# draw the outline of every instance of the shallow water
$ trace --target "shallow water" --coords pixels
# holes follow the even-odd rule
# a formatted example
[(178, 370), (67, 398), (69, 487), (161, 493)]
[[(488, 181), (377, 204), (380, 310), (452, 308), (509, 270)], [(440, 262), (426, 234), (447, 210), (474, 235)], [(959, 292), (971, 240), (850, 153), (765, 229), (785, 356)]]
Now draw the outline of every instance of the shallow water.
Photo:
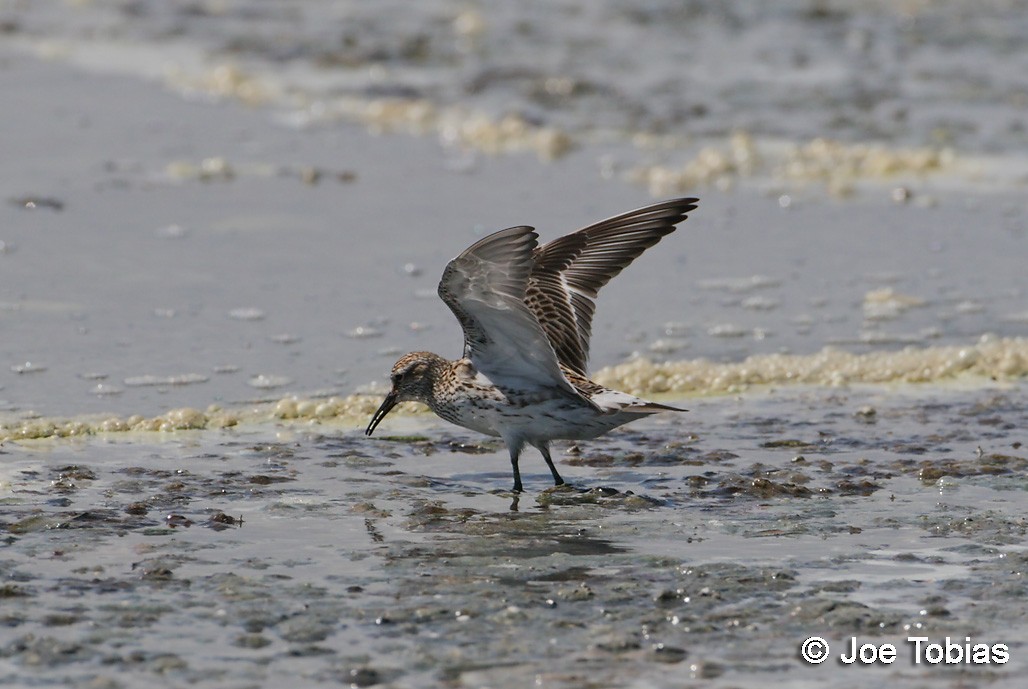
[[(525, 686), (739, 687), (1016, 686), (1025, 670), (1027, 328), (1023, 3), (774, 3), (546, 3), (504, 8), (464, 3), (91, 2), (16, 2), (0, 5), (0, 87), (5, 97), (0, 216), (0, 682), (7, 686)], [(457, 354), (460, 330), (433, 290), (444, 262), (488, 230), (533, 223), (545, 239), (679, 191), (702, 199), (691, 219), (602, 292), (595, 325), (592, 367), (604, 382), (686, 405), (689, 414), (655, 417), (580, 446), (561, 445), (557, 461), (570, 486), (554, 490), (537, 454), (522, 459), (527, 493), (515, 498), (502, 446), (404, 408), (370, 440), (361, 435), (392, 361), (412, 348)], [(911, 663), (906, 637), (1008, 644), (1007, 665), (950, 667)], [(804, 665), (799, 643), (816, 634), (840, 654), (852, 636), (902, 649), (894, 666)]]
[[(490, 159), (476, 174), (440, 174), (438, 145), (420, 138), (369, 138), (357, 127), (299, 132), (278, 128), (259, 113), (231, 103), (220, 107), (184, 102), (155, 88), (113, 77), (70, 78), (63, 68), (14, 57), (1, 75), (8, 89), (44, 97), (59, 90), (75, 103), (74, 115), (61, 103), (40, 110), (32, 96), (10, 103), (4, 115), (21, 137), (12, 144), (16, 193), (0, 206), (5, 252), (0, 254), (1, 410), (17, 416), (33, 412), (47, 416), (98, 413), (153, 416), (171, 408), (352, 392), (383, 377), (400, 353), (420, 348), (456, 356), (460, 329), (433, 292), (445, 262), (487, 229), (535, 221), (545, 239), (647, 201), (638, 189), (593, 181), (584, 153), (544, 167), (527, 158)], [(786, 208), (760, 194), (741, 190), (729, 195), (708, 191), (684, 226), (604, 291), (594, 326), (593, 368), (619, 363), (634, 352), (659, 360), (738, 361), (752, 354), (787, 352), (811, 356), (831, 344), (853, 352), (892, 352), (901, 346), (974, 345), (984, 332), (1011, 338), (1025, 333), (1023, 195), (951, 199), (933, 209), (875, 198), (798, 202)], [(177, 160), (203, 161), (222, 155), (241, 171), (226, 179), (176, 179), (165, 172)], [(294, 172), (301, 168), (354, 171), (356, 180), (305, 184)], [(58, 199), (62, 208), (26, 207), (25, 198)], [(71, 131), (55, 145), (54, 132)], [(561, 185), (559, 200), (549, 190)]]

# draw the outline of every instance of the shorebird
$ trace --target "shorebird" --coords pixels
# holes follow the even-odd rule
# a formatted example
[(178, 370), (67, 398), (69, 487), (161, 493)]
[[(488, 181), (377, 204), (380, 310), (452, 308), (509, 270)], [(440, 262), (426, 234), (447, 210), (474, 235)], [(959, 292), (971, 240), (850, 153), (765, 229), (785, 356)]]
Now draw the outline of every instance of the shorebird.
[(437, 292), (459, 321), (464, 333), (464, 355), (453, 362), (431, 352), (413, 352), (401, 357), (391, 369), (391, 389), (373, 416), (365, 432), (369, 437), (385, 416), (401, 401), (419, 401), (447, 421), (503, 440), (509, 451), (515, 492), (523, 491), (518, 458), (527, 443), (540, 451), (557, 486), (564, 483), (550, 456), (549, 443), (556, 439), (592, 439), (626, 423), (663, 411), (686, 411), (602, 386), (586, 377), (591, 328), (598, 290), (650, 247), (672, 231), (696, 206), (697, 198), (680, 198), (652, 205), (604, 220), (540, 246), (534, 227), (518, 226), (499, 231), (479, 240), (446, 265)]

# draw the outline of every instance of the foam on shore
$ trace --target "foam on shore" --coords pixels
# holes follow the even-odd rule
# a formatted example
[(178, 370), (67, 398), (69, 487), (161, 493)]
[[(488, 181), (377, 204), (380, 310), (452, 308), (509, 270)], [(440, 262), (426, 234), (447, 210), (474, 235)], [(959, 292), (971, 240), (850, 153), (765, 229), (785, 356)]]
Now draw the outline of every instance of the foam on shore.
[(718, 363), (702, 359), (657, 363), (641, 358), (600, 370), (594, 377), (597, 382), (638, 395), (711, 395), (737, 393), (756, 386), (797, 384), (835, 387), (851, 384), (940, 383), (960, 377), (985, 380), (1009, 380), (1028, 376), (1028, 339), (982, 337), (976, 344), (968, 346), (907, 347), (899, 350), (857, 354), (830, 347), (809, 355), (766, 354), (751, 356), (740, 362)]
[[(829, 347), (811, 355), (754, 355), (740, 362), (719, 363), (701, 359), (657, 363), (641, 358), (599, 370), (593, 377), (602, 384), (637, 395), (666, 397), (735, 394), (760, 386), (800, 385), (838, 387), (853, 384), (914, 384), (941, 383), (961, 379), (973, 385), (991, 381), (1020, 379), (1028, 376), (1028, 338), (996, 338), (984, 335), (976, 344), (965, 346), (909, 347), (899, 350), (857, 354)], [(321, 399), (307, 399), (291, 396), (276, 401), (228, 408), (213, 405), (204, 410), (180, 407), (155, 417), (86, 416), (62, 419), (33, 416), (0, 420), (0, 442), (135, 432), (165, 432), (227, 428), (270, 423), (362, 423), (369, 419), (381, 401), (381, 395), (364, 393)], [(422, 404), (401, 404), (397, 413), (408, 414), (424, 410)]]

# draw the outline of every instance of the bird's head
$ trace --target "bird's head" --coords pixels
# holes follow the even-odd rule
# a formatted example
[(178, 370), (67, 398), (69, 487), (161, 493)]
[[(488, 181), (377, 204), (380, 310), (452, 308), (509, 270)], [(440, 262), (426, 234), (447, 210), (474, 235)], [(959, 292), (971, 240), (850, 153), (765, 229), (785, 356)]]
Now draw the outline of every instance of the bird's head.
[(392, 368), (390, 376), (392, 387), (383, 402), (374, 414), (366, 430), (366, 435), (370, 436), (381, 421), (399, 403), (405, 401), (417, 401), (426, 402), (430, 397), (435, 377), (432, 373), (446, 363), (444, 359), (430, 352), (412, 352), (399, 359)]

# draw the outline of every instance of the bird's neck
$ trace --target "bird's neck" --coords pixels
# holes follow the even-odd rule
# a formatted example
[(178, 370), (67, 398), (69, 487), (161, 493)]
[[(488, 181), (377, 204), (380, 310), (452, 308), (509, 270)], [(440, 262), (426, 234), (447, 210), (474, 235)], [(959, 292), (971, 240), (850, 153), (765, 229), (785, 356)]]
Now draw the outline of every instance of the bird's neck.
[(426, 401), (438, 414), (437, 401), (452, 398), (454, 392), (476, 378), (477, 371), (468, 359), (448, 360), (438, 356), (430, 363), (431, 371), (429, 377), (431, 381), (431, 395)]
[(408, 389), (409, 398), (426, 404), (435, 410), (436, 402), (444, 391), (452, 388), (455, 383), (454, 365), (459, 362), (451, 361), (431, 352), (416, 352), (411, 356), (417, 356), (421, 364), (416, 381)]

